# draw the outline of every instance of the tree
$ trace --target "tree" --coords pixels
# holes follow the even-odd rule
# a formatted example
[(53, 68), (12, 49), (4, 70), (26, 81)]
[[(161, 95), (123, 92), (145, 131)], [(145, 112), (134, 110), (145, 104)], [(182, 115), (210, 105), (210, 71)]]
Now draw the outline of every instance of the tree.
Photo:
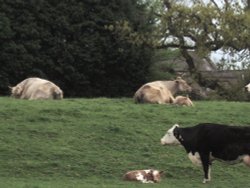
[(82, 1), (78, 0), (29, 0), (25, 1), (15, 0), (0, 0), (0, 22), (4, 27), (0, 29), (0, 62), (1, 66), (0, 73), (0, 77), (6, 81), (1, 80), (0, 86), (1, 92), (8, 93), (8, 85), (13, 85), (30, 76), (36, 76), (51, 80), (57, 84), (63, 89), (66, 96), (75, 97), (86, 96), (90, 97), (95, 96), (131, 96), (139, 85), (145, 82), (147, 71), (151, 61), (152, 48), (144, 42), (138, 43), (133, 43), (126, 38), (126, 35), (121, 35), (113, 31), (110, 27), (122, 23), (127, 23), (132, 33), (149, 33), (152, 31), (149, 11), (144, 0), (89, 0)]
[(216, 4), (216, 1), (212, 0), (210, 2), (206, 3), (201, 0), (185, 1), (164, 0), (156, 2), (158, 3), (156, 14), (159, 18), (159, 25), (160, 41), (157, 48), (179, 48), (189, 67), (190, 74), (196, 74), (196, 68), (193, 62), (192, 57), (188, 54), (188, 50), (194, 50), (198, 53), (204, 55), (208, 54), (212, 51), (220, 49), (226, 50), (232, 52), (244, 51), (244, 55), (249, 55), (250, 37), (249, 29), (250, 31), (250, 17), (249, 12), (245, 11), (243, 6), (237, 1), (229, 0), (225, 0), (223, 5)]

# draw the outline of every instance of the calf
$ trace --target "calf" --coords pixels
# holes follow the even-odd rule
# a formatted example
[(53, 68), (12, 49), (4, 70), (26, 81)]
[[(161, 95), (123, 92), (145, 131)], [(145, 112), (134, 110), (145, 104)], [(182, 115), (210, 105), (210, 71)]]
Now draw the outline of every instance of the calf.
[(204, 173), (204, 177), (203, 184), (211, 180), (210, 172), (211, 168), (212, 161), (216, 159), (228, 162), (230, 164), (241, 162), (245, 163), (246, 165), (250, 167), (250, 127), (243, 127), (223, 125), (219, 124), (207, 123), (203, 123), (192, 127), (185, 128), (181, 128), (176, 124), (170, 129), (167, 132), (161, 139), (161, 145), (177, 145), (181, 144), (185, 149), (188, 155), (192, 162), (198, 165), (202, 165)]
[(143, 183), (157, 183), (161, 181), (161, 176), (163, 172), (164, 171), (153, 170), (155, 169), (150, 169), (148, 170), (136, 170), (127, 172), (123, 177), (124, 180), (131, 181), (139, 181)]
[(178, 96), (173, 100), (173, 104), (179, 105), (182, 106), (194, 106), (192, 101), (191, 100), (188, 96), (184, 97), (185, 96)]

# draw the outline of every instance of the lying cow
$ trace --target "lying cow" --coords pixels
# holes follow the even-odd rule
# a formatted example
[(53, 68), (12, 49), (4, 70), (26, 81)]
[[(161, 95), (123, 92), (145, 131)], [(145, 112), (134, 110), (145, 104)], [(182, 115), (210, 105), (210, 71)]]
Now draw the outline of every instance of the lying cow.
[(250, 82), (249, 84), (245, 86), (245, 90), (250, 93)]
[(11, 91), (11, 96), (20, 99), (27, 99), (31, 100), (42, 99), (62, 99), (63, 97), (63, 93), (61, 89), (58, 86), (51, 82), (50, 81), (38, 78), (27, 78), (15, 86), (14, 87), (10, 87)]
[(139, 181), (143, 183), (157, 183), (161, 181), (161, 176), (163, 172), (164, 171), (153, 170), (155, 169), (150, 169), (148, 170), (136, 170), (127, 172), (123, 177), (124, 180), (129, 181)]
[(182, 106), (194, 106), (192, 101), (191, 100), (188, 96), (184, 97), (185, 96), (178, 96), (173, 100), (173, 104), (179, 105)]
[(134, 99), (136, 103), (153, 103), (160, 104), (173, 103), (174, 99), (174, 97), (173, 97), (177, 92), (182, 91), (182, 92), (186, 91), (190, 92), (191, 91), (191, 87), (187, 84), (185, 80), (184, 81), (181, 77), (177, 77), (177, 79), (173, 81), (156, 81), (145, 84), (139, 88), (136, 92), (134, 96)]
[(244, 127), (230, 126), (217, 124), (207, 123), (202, 123), (204, 124), (199, 124), (193, 127), (184, 128), (180, 128), (177, 124), (167, 131), (164, 137), (161, 138), (161, 145), (176, 145), (181, 144), (185, 149), (189, 157), (192, 162), (198, 165), (202, 165), (204, 172), (204, 177), (203, 184), (211, 180), (210, 174), (212, 161), (216, 159), (228, 162), (230, 164), (241, 162), (245, 163), (246, 165), (250, 167), (250, 127)]

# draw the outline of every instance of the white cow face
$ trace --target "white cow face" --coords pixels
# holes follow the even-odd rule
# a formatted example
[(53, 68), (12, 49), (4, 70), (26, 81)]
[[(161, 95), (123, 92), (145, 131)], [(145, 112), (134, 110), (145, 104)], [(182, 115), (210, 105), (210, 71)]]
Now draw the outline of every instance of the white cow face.
[(248, 92), (250, 92), (250, 82), (249, 84), (245, 86), (245, 90)]
[(18, 86), (12, 87), (9, 86), (9, 87), (11, 91), (11, 96), (17, 98), (19, 98), (21, 95), (23, 90), (22, 87)]
[(153, 173), (153, 181), (157, 183), (161, 181), (161, 176), (163, 173), (163, 171), (153, 170), (152, 175)]
[(161, 144), (164, 145), (179, 145), (180, 143), (178, 139), (174, 136), (174, 130), (176, 127), (180, 127), (178, 126), (180, 125), (176, 124), (171, 128), (166, 132), (166, 133), (161, 139)]

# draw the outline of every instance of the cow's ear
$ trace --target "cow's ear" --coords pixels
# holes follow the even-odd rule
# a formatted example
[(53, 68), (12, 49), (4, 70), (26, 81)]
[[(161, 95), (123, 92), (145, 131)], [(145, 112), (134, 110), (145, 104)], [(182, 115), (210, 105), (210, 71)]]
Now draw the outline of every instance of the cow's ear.
[(165, 171), (160, 171), (159, 174), (163, 174), (164, 172)]
[(12, 86), (8, 86), (8, 88), (12, 90), (13, 87)]
[(177, 124), (173, 125), (176, 127), (179, 127), (179, 125)]

